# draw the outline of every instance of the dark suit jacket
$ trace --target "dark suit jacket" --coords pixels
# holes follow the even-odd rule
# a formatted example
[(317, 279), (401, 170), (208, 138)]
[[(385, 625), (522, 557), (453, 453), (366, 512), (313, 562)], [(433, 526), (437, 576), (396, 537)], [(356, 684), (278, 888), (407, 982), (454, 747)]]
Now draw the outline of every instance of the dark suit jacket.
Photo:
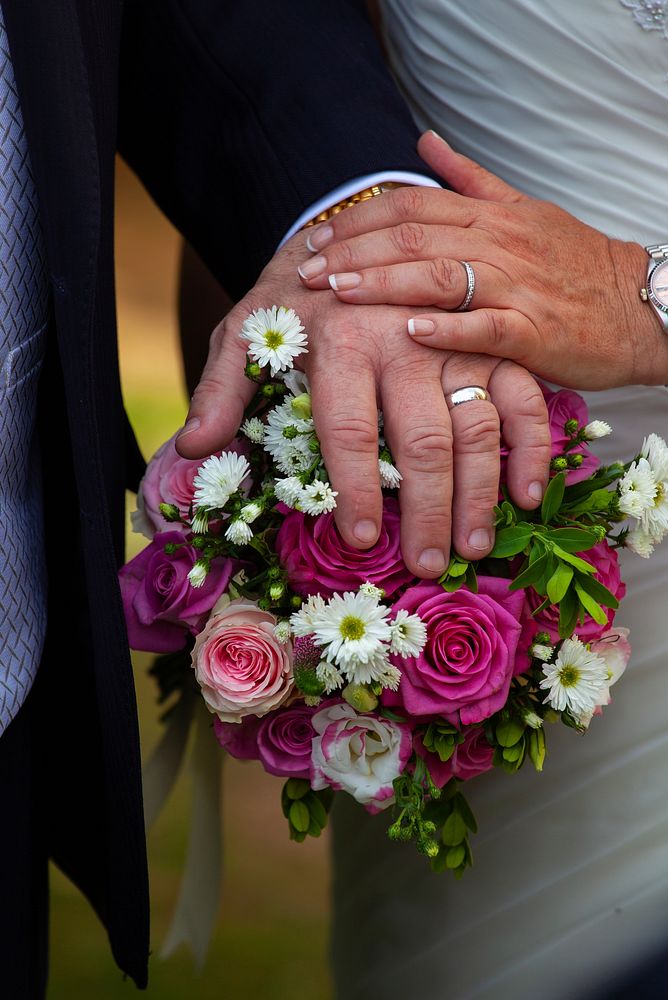
[(48, 847), (55, 861), (86, 893), (106, 926), (117, 964), (141, 986), (146, 984), (149, 947), (148, 893), (136, 704), (116, 575), (123, 558), (124, 490), (141, 475), (141, 459), (124, 415), (117, 365), (113, 265), (114, 156), (118, 147), (157, 201), (232, 295), (247, 291), (292, 222), (310, 204), (342, 182), (377, 169), (418, 169), (414, 127), (384, 68), (373, 35), (354, 0), (126, 0), (124, 13), (120, 0), (2, 0), (37, 188), (52, 285), (53, 318), (48, 357), (42, 378), (41, 425), (47, 505), (50, 602), (47, 644), (39, 678), (42, 719), (39, 735), (47, 777)]

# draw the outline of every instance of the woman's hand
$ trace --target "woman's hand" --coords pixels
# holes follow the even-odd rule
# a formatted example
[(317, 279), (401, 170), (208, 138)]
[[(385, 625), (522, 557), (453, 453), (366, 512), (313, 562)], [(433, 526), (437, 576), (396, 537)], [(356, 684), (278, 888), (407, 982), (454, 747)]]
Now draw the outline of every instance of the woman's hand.
[[(299, 272), (305, 285), (315, 290), (331, 286), (341, 302), (361, 304), (386, 303), (416, 306), (408, 329), (415, 341), (433, 348), (482, 353), (513, 359), (534, 373), (573, 388), (600, 389), (622, 384), (668, 382), (668, 339), (651, 307), (640, 300), (639, 290), (645, 283), (648, 258), (640, 244), (611, 239), (552, 204), (526, 197), (472, 161), (454, 152), (442, 139), (428, 131), (420, 140), (419, 153), (455, 191), (409, 187), (390, 192), (342, 214), (311, 232), (309, 247), (317, 254), (301, 263)], [(461, 261), (469, 261), (475, 272), (475, 292), (467, 312), (456, 312), (467, 292), (467, 275)]]

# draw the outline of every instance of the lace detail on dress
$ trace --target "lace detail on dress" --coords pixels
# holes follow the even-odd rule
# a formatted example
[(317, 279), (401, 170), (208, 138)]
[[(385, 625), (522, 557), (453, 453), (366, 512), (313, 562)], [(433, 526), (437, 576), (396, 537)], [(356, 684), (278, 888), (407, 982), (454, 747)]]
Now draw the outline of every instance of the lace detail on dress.
[(666, 0), (620, 0), (623, 6), (632, 10), (632, 17), (642, 29), (648, 31), (661, 31), (664, 37), (668, 40), (668, 5)]

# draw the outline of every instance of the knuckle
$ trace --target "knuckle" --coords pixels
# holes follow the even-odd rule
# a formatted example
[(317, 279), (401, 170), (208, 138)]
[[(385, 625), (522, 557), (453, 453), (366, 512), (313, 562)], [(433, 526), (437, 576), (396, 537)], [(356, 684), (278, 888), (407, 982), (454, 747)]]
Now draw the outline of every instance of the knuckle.
[(456, 276), (454, 270), (454, 262), (446, 258), (438, 257), (427, 262), (428, 277), (433, 288), (438, 292), (441, 297), (447, 297), (451, 294), (456, 283)]
[(332, 413), (331, 418), (331, 427), (326, 431), (320, 431), (322, 451), (333, 452), (346, 452), (346, 459), (350, 455), (366, 456), (374, 453), (377, 448), (377, 427), (364, 418), (348, 414), (342, 414)]
[(327, 256), (328, 272), (337, 272), (354, 270), (357, 266), (357, 261), (355, 251), (349, 242), (345, 240), (337, 245), (335, 250)]
[[(500, 423), (498, 414), (494, 407), (486, 403), (482, 403), (480, 408), (476, 406), (477, 415), (470, 411), (469, 419), (456, 428), (454, 444), (455, 451), (459, 453), (474, 453), (489, 452), (498, 453), (500, 441)], [(474, 404), (466, 404), (467, 407)]]
[(432, 425), (428, 426), (417, 426), (405, 429), (401, 446), (402, 464), (421, 472), (432, 473), (452, 470), (453, 456), (453, 442), (451, 432), (446, 428), (436, 428)]
[(417, 187), (407, 186), (398, 189), (384, 196), (388, 198), (387, 204), (394, 214), (403, 220), (412, 221), (422, 213), (424, 209), (424, 197), (421, 188)]
[(508, 333), (508, 323), (507, 318), (504, 312), (500, 311), (489, 311), (481, 312), (480, 316), (483, 326), (483, 331), (486, 339), (493, 353), (502, 347)]
[(394, 244), (399, 254), (403, 257), (411, 259), (419, 257), (423, 249), (425, 241), (424, 229), (420, 224), (412, 222), (403, 222), (391, 231)]

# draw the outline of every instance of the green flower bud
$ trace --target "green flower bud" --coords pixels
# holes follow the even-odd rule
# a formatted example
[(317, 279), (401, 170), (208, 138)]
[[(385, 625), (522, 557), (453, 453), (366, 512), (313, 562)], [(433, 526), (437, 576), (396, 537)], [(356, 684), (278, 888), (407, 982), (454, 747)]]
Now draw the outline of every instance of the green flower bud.
[(283, 428), (282, 433), (283, 437), (288, 440), (292, 440), (299, 436), (299, 432), (297, 428), (293, 425), (288, 425)]
[(179, 546), (175, 543), (170, 543), (164, 544), (164, 550), (165, 554), (170, 555), (174, 554)]
[(552, 638), (548, 632), (543, 631), (536, 634), (534, 638), (534, 642), (538, 644), (547, 645), (552, 643)]
[(357, 683), (351, 683), (346, 686), (342, 692), (342, 696), (356, 711), (363, 712), (371, 712), (378, 706), (378, 699), (365, 685)]
[(272, 601), (267, 597), (261, 597), (258, 601), (258, 606), (261, 610), (265, 611), (269, 611), (272, 606)]
[(270, 585), (269, 590), (269, 595), (272, 601), (278, 601), (284, 594), (286, 589), (285, 585), (282, 581), (278, 581)]
[(557, 471), (565, 471), (568, 467), (568, 461), (566, 457), (562, 455), (552, 459), (550, 465), (551, 469)]
[(259, 381), (262, 373), (261, 366), (256, 362), (248, 361), (245, 367), (245, 373), (246, 377), (253, 381)]
[(302, 694), (312, 697), (319, 697), (323, 695), (324, 691), (324, 685), (318, 678), (314, 670), (310, 667), (295, 664), (293, 670), (295, 685)]
[(309, 449), (311, 453), (316, 454), (320, 454), (320, 444), (317, 438), (313, 437), (309, 441)]
[(176, 505), (173, 504), (159, 503), (159, 509), (162, 515), (166, 520), (171, 522), (180, 521), (181, 517), (179, 509)]
[(577, 454), (569, 454), (567, 459), (568, 467), (573, 469), (578, 468), (582, 466), (584, 460), (584, 456), (579, 453)]
[(310, 419), (312, 415), (311, 398), (308, 393), (302, 393), (296, 397), (291, 403), (291, 412), (297, 417), (305, 420)]
[(575, 419), (570, 419), (565, 422), (564, 427), (564, 431), (568, 436), (573, 437), (578, 433), (579, 427), (578, 421)]

